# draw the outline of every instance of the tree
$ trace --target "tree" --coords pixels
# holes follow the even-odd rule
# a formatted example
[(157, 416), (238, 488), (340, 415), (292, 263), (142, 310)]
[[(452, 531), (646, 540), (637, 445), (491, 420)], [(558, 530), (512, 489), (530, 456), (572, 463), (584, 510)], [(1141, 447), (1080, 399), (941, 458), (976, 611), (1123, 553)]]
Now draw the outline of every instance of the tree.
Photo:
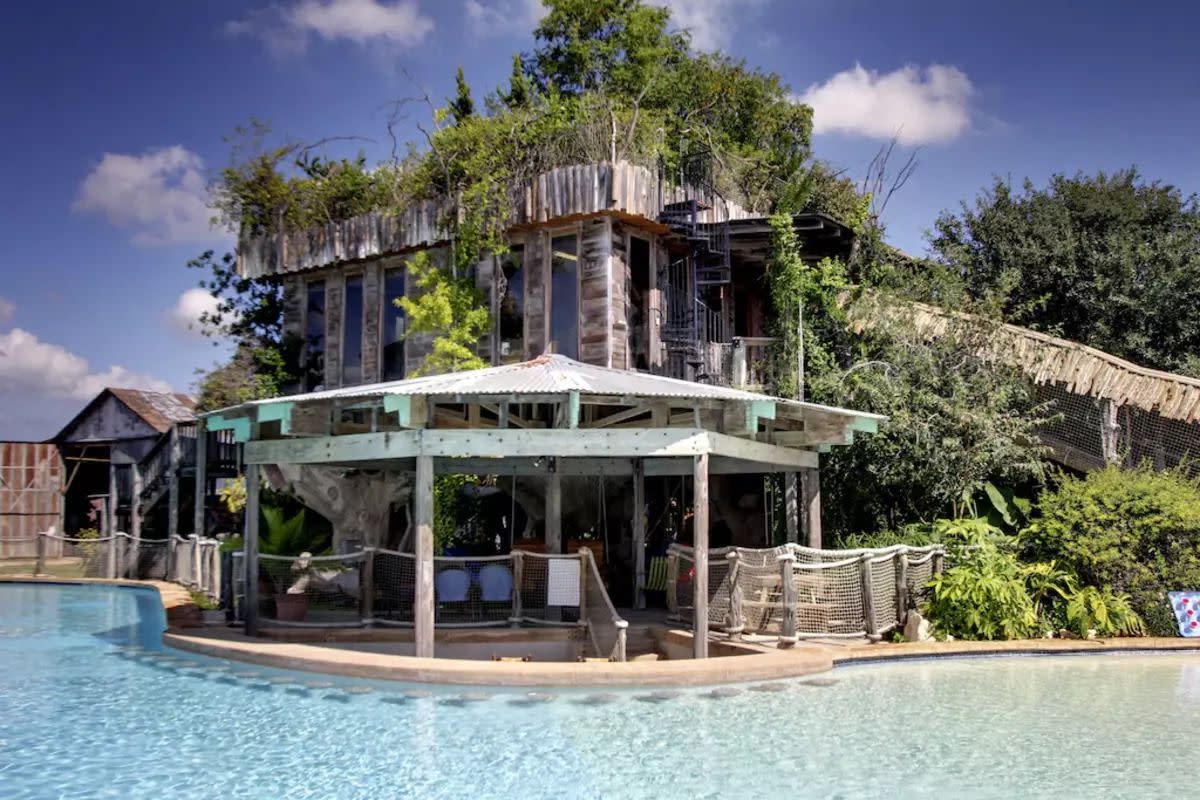
[(449, 111), (457, 125), (473, 116), (475, 112), (474, 102), (471, 95), (471, 90), (465, 79), (463, 68), (459, 66), (456, 73), (456, 96), (449, 101)]
[(934, 341), (924, 339), (907, 320), (895, 319), (890, 324), (874, 326), (862, 333), (847, 364), (809, 375), (807, 385), (812, 401), (888, 415), (889, 419), (875, 434), (855, 439), (849, 447), (835, 447), (822, 461), (822, 489), (836, 500), (822, 506), (825, 524), (835, 537), (856, 532), (898, 528), (911, 523), (929, 523), (940, 517), (961, 517), (984, 500), (987, 484), (1027, 491), (1041, 484), (1047, 475), (1046, 449), (1039, 444), (1035, 431), (1047, 415), (1033, 399), (1031, 384), (1018, 372), (977, 358), (988, 335), (987, 327), (962, 323)]
[(469, 278), (456, 278), (435, 263), (428, 251), (421, 251), (406, 263), (407, 273), (417, 290), (415, 298), (406, 296), (393, 299), (394, 304), (404, 310), (408, 324), (407, 336), (428, 335), (433, 337), (431, 348), (419, 371), (425, 373), (443, 373), (482, 368), (488, 366), (475, 349), (480, 338), (490, 327), (490, 313)]
[(1020, 190), (1000, 178), (971, 205), (964, 203), (958, 214), (944, 212), (938, 220), (930, 242), (939, 262), (960, 275), (968, 295), (975, 301), (995, 300), (1008, 321), (1080, 342), (1152, 367), (1200, 375), (1200, 317), (1190, 311), (1200, 306), (1200, 207), (1195, 196), (1158, 182), (1145, 182), (1134, 168), (1111, 174), (1052, 176), (1043, 189), (1026, 180)]

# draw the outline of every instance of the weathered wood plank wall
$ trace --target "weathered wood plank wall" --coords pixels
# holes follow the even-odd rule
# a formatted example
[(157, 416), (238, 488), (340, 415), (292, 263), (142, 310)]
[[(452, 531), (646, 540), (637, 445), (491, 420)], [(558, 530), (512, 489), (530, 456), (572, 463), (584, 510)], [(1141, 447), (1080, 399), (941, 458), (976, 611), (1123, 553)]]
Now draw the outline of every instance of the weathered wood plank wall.
[(611, 237), (612, 265), (610, 282), (611, 310), (609, 324), (611, 343), (611, 366), (622, 369), (629, 369), (633, 367), (629, 351), (629, 302), (631, 277), (629, 264), (628, 243), (630, 227), (617, 221), (613, 223)]
[[(698, 197), (709, 208), (701, 213), (701, 221), (709, 222), (757, 216), (717, 195), (668, 185), (655, 170), (625, 162), (602, 162), (562, 167), (548, 171), (510, 191), (512, 225), (516, 227), (546, 224), (558, 219), (582, 217), (607, 212), (616, 212), (656, 220), (664, 204)], [(254, 277), (308, 270), (436, 244), (448, 239), (440, 224), (453, 209), (445, 200), (416, 203), (397, 214), (372, 213), (307, 229), (243, 240), (238, 244), (238, 269), (243, 276)]]
[(326, 388), (333, 388), (341, 386), (341, 353), (344, 282), (344, 275), (335, 271), (325, 276), (325, 350), (324, 363)]
[(524, 252), (525, 306), (525, 358), (529, 359), (542, 354), (545, 350), (548, 339), (547, 294), (549, 259), (549, 234), (544, 231), (536, 231), (527, 237)]
[(363, 323), (362, 327), (363, 341), (362, 374), (364, 383), (376, 382), (380, 380), (380, 364), (381, 344), (380, 340), (383, 282), (382, 278), (383, 260), (372, 260), (363, 265)]
[(31, 541), (39, 533), (54, 528), (59, 534), (63, 532), (62, 509), (62, 493), (65, 471), (57, 445), (45, 443), (6, 442), (0, 444), (0, 558), (34, 558), (37, 554), (36, 541)]
[(611, 269), (611, 221), (606, 217), (585, 222), (581, 225), (579, 272), (580, 287), (579, 302), (579, 334), (580, 338), (579, 357), (582, 362), (607, 367), (610, 363), (609, 289)]

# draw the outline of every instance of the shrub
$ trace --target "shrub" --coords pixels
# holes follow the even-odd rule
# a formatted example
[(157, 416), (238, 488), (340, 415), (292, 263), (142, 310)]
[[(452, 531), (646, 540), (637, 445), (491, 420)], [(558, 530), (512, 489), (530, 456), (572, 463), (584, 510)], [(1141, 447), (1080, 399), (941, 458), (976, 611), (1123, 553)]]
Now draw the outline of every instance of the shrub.
[(1200, 588), (1200, 485), (1181, 472), (1156, 472), (1145, 466), (1130, 471), (1112, 467), (1090, 473), (1085, 479), (1066, 477), (1057, 489), (1044, 493), (1037, 503), (1038, 518), (1020, 535), (1030, 556), (1040, 559), (1054, 559), (1077, 575), (1082, 584), (1110, 589), (1117, 596), (1128, 593), (1131, 610), (1143, 618), (1152, 634), (1175, 635), (1175, 627), (1166, 598), (1167, 590)]
[(928, 585), (929, 598), (923, 611), (933, 622), (940, 633), (963, 639), (1011, 639), (1027, 637), (1035, 631), (1037, 620), (1035, 606), (1027, 589), (1023, 567), (1013, 553), (1002, 550), (991, 542), (983, 541), (971, 548), (960, 550), (961, 561), (943, 573), (935, 576)]
[(1093, 629), (1101, 636), (1128, 635), (1143, 635), (1145, 629), (1142, 621), (1133, 610), (1128, 595), (1114, 592), (1108, 587), (1100, 588), (1089, 586), (1081, 589), (1069, 597), (1066, 608), (1066, 617), (1073, 631), (1080, 636), (1086, 636), (1089, 630)]

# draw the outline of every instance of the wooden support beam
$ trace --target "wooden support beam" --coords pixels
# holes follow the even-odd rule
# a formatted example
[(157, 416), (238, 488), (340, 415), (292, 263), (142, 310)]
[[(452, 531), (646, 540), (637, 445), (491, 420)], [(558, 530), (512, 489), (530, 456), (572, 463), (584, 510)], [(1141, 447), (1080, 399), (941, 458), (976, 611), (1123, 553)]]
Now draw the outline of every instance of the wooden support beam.
[(228, 418), (220, 414), (213, 414), (206, 417), (207, 428), (212, 431), (229, 430), (233, 431), (235, 440), (241, 444), (250, 440), (253, 420), (249, 417), (243, 416)]
[(192, 533), (201, 536), (205, 536), (205, 518), (207, 494), (207, 427), (206, 422), (202, 417), (196, 424), (195, 465), (195, 491)]
[(819, 470), (814, 468), (801, 471), (801, 497), (802, 501), (804, 529), (807, 547), (818, 549), (822, 547), (821, 502)]
[(550, 472), (547, 477), (545, 505), (545, 533), (546, 553), (551, 554), (559, 554), (563, 553), (561, 483), (562, 473), (557, 468), (558, 464), (552, 464)]
[[(105, 535), (111, 536), (117, 532), (117, 506), (118, 502), (117, 479), (116, 475), (117, 465), (111, 461), (111, 454), (110, 454), (109, 477), (108, 520), (108, 528)], [(110, 547), (110, 553), (114, 549)]]
[(244, 521), (243, 544), (245, 576), (245, 608), (243, 616), (246, 635), (255, 636), (259, 633), (259, 569), (258, 562), (259, 542), (260, 486), (259, 466), (255, 464), (248, 464), (245, 469), (246, 491), (246, 502), (244, 510)]
[(787, 543), (798, 543), (800, 528), (800, 481), (796, 472), (786, 472), (784, 476), (784, 509), (786, 520)]
[(414, 549), (415, 555), (414, 632), (415, 656), (425, 658), (434, 658), (434, 632), (435, 612), (434, 581), (434, 549), (433, 528), (434, 524), (433, 461), (429, 456), (418, 456), (416, 460), (414, 495), (416, 540)]
[(756, 462), (767, 465), (788, 466), (795, 468), (815, 468), (818, 464), (818, 454), (810, 451), (793, 449), (724, 434), (708, 432), (709, 453)]
[(699, 659), (708, 657), (708, 561), (709, 533), (709, 457), (707, 453), (693, 457), (693, 540), (694, 554), (693, 599), (694, 619), (693, 623), (694, 657)]
[(645, 465), (643, 459), (634, 459), (633, 464), (633, 514), (632, 527), (634, 550), (635, 580), (635, 609), (645, 609), (646, 563), (645, 555), (646, 547), (645, 470)]
[(131, 473), (130, 478), (130, 534), (136, 539), (140, 539), (141, 527), (141, 518), (140, 501), (143, 485), (141, 471), (137, 462), (133, 462), (130, 466)]
[(180, 480), (179, 476), (181, 465), (182, 448), (177, 425), (172, 425), (169, 434), (168, 496), (168, 536), (173, 537), (179, 535), (180, 495)]

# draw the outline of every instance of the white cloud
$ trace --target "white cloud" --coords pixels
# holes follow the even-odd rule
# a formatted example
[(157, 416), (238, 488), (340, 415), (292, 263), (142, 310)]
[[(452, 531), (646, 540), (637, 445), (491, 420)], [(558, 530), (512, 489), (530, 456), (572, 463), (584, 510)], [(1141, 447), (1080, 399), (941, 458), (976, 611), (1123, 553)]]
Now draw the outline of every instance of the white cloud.
[(472, 35), (482, 38), (506, 35), (521, 35), (530, 33), (547, 11), (540, 0), (466, 0), (464, 7), (469, 29)]
[(157, 391), (171, 391), (170, 384), (151, 376), (136, 373), (122, 366), (112, 365), (103, 371), (93, 371), (86, 359), (71, 352), (61, 346), (40, 341), (36, 335), (19, 328), (0, 334), (0, 393), (26, 393), (58, 398), (89, 399), (107, 387), (141, 388)]
[(327, 41), (346, 40), (361, 44), (380, 42), (402, 48), (411, 47), (421, 42), (435, 28), (433, 19), (421, 12), (416, 0), (299, 0), (288, 5), (274, 5), (254, 11), (242, 19), (226, 23), (226, 31), (238, 35), (252, 35), (262, 39), (272, 53), (278, 56), (297, 55), (305, 52), (311, 38), (315, 36)]
[(897, 136), (901, 144), (909, 146), (949, 141), (967, 132), (971, 125), (973, 86), (966, 74), (952, 66), (932, 65), (923, 70), (911, 65), (886, 74), (868, 70), (857, 64), (853, 68), (836, 74), (823, 84), (814, 84), (798, 99), (814, 108), (814, 133), (846, 133), (881, 139)]
[(733, 33), (748, 13), (753, 13), (765, 0), (662, 0), (653, 4), (668, 7), (671, 12), (672, 27), (690, 32), (692, 46), (698, 50), (705, 51), (721, 49), (729, 46)]
[(0, 325), (6, 324), (11, 321), (15, 313), (16, 307), (14, 303), (0, 296)]
[(193, 337), (202, 337), (200, 318), (202, 314), (216, 312), (219, 302), (212, 294), (201, 288), (192, 288), (183, 292), (179, 297), (176, 303), (169, 311), (167, 317), (171, 325), (181, 332)]
[(136, 231), (132, 240), (137, 244), (150, 245), (212, 240), (221, 237), (210, 225), (211, 214), (201, 158), (182, 146), (175, 146), (149, 150), (139, 155), (106, 153), (98, 164), (86, 177), (80, 186), (72, 207), (75, 212), (102, 214), (112, 225)]

